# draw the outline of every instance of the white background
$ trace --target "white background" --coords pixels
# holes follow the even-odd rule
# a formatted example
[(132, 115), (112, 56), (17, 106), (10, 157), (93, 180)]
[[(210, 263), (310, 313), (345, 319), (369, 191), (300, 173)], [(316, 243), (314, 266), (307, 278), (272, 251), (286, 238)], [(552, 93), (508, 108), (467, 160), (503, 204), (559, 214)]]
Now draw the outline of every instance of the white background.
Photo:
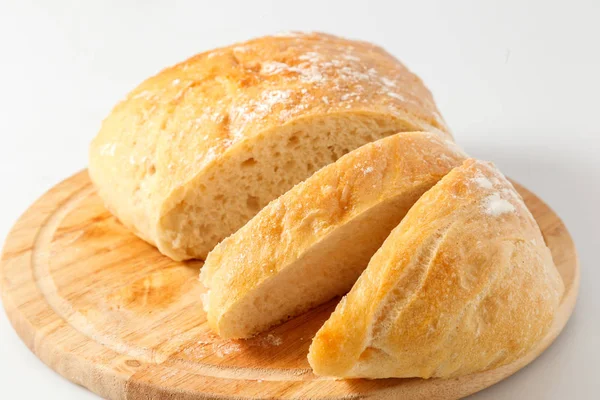
[[(140, 81), (164, 67), (208, 49), (257, 36), (287, 30), (319, 30), (378, 43), (405, 62), (430, 87), (459, 144), (474, 156), (495, 161), (507, 175), (526, 185), (551, 205), (565, 221), (578, 246), (582, 269), (582, 287), (575, 312), (560, 338), (537, 361), (511, 378), (477, 395), (474, 399), (593, 399), (600, 393), (600, 264), (598, 260), (600, 211), (600, 1), (388, 1), (236, 1), (214, 0), (208, 2), (154, 1), (0, 1), (0, 242), (25, 208), (51, 186), (87, 166), (87, 146), (113, 105)], [(20, 341), (0, 311), (0, 398), (91, 399), (97, 397), (61, 378), (35, 358)]]

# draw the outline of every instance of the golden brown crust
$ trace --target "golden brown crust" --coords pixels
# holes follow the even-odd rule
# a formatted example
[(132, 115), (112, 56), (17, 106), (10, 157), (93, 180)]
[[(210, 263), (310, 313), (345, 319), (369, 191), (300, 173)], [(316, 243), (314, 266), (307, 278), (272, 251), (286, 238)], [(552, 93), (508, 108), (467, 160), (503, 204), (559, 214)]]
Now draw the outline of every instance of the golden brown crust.
[(449, 136), (448, 130), (437, 110), (430, 93), (418, 78), (393, 57), (380, 48), (368, 43), (348, 40), (329, 35), (316, 33), (265, 37), (200, 54), (161, 72), (143, 83), (118, 104), (104, 123), (90, 150), (90, 174), (108, 208), (126, 225), (144, 239), (158, 246), (161, 251), (174, 258), (190, 258), (184, 250), (178, 250), (163, 234), (165, 228), (161, 219), (175, 208), (196, 184), (195, 179), (243, 148), (251, 148), (263, 133), (303, 120), (331, 115), (362, 115), (401, 121), (414, 130), (426, 130)]
[(468, 159), (462, 166), (453, 170), (417, 202), (375, 255), (349, 294), (341, 301), (336, 310), (317, 334), (310, 349), (309, 361), (317, 374), (345, 377), (450, 377), (468, 374), (504, 365), (524, 355), (547, 332), (560, 301), (564, 288), (536, 222), (510, 183), (490, 164)]
[[(267, 327), (254, 325), (247, 329), (234, 315), (234, 310), (250, 302), (257, 292), (266, 291), (265, 283), (281, 274), (289, 274), (289, 269), (318, 246), (332, 246), (330, 238), (339, 230), (360, 217), (382, 205), (395, 203), (395, 207), (379, 209), (389, 226), (385, 231), (377, 232), (378, 226), (362, 226), (374, 230), (366, 236), (377, 235), (376, 244), (366, 240), (353, 245), (364, 247), (366, 254), (358, 254), (364, 260), (351, 271), (347, 287), (333, 288), (342, 278), (343, 270), (350, 265), (340, 265), (330, 277), (332, 281), (308, 299), (295, 311), (304, 311), (347, 291), (366, 265), (371, 256), (412, 205), (420, 196), (466, 157), (455, 144), (430, 133), (412, 132), (397, 134), (366, 145), (345, 155), (336, 162), (325, 167), (268, 205), (243, 227), (218, 245), (209, 255), (201, 273), (201, 281), (211, 292), (207, 302), (208, 322), (217, 333), (225, 337), (248, 337)], [(316, 260), (320, 269), (312, 273), (306, 272), (306, 280), (317, 286), (317, 275), (325, 272), (331, 263), (342, 256), (332, 249), (325, 259)], [(259, 314), (265, 313), (270, 304), (258, 305), (254, 301), (254, 313)], [(347, 253), (361, 250), (344, 246), (338, 250)], [(270, 319), (269, 326), (278, 323), (279, 319)], [(352, 264), (359, 260), (351, 259), (344, 264)], [(271, 302), (280, 300), (272, 293)], [(283, 293), (288, 295), (294, 288), (290, 287)], [(292, 286), (299, 286), (299, 282), (292, 282)], [(355, 236), (358, 232), (345, 232)], [(375, 222), (376, 214), (370, 216)], [(355, 238), (347, 238), (350, 243)], [(340, 294), (334, 290), (343, 290)]]

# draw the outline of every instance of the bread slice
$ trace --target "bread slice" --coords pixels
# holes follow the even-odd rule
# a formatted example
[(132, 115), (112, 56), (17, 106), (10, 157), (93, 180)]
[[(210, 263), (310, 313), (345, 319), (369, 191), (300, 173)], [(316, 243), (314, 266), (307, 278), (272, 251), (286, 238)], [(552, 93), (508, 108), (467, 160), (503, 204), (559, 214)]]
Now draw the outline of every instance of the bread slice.
[(348, 40), (325, 34), (292, 34), (285, 36), (270, 36), (200, 54), (162, 72), (144, 82), (116, 107), (104, 122), (90, 149), (89, 173), (107, 208), (140, 237), (157, 246), (161, 252), (176, 260), (203, 258), (221, 240), (238, 229), (270, 201), (344, 154), (367, 143), (401, 131), (426, 130), (450, 138), (449, 132), (437, 110), (430, 93), (419, 79), (383, 49), (368, 43)]
[(430, 133), (415, 132), (398, 134), (361, 147), (324, 168), (270, 204), (236, 233), (223, 241), (209, 254), (201, 273), (201, 281), (210, 290), (205, 302), (209, 324), (221, 336), (227, 338), (246, 338), (348, 291), (366, 266), (373, 254), (418, 198), (454, 167), (460, 165), (465, 156), (454, 144)]
[(347, 378), (354, 377), (376, 378), (397, 377), (445, 378), (474, 373), (504, 365), (526, 354), (545, 334), (550, 326), (564, 290), (563, 284), (536, 222), (511, 184), (491, 164), (470, 159), (445, 177), (416, 203), (374, 256), (359, 279), (315, 337), (310, 349), (309, 361), (316, 374)]

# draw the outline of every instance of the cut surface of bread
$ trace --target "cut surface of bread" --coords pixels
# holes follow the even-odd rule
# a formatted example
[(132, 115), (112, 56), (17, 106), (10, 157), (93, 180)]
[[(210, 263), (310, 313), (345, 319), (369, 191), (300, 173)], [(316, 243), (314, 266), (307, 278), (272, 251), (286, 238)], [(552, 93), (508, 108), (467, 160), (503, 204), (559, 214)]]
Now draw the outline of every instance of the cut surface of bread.
[(243, 227), (218, 245), (209, 255), (201, 272), (201, 281), (209, 290), (205, 303), (210, 326), (221, 336), (227, 338), (246, 338), (348, 291), (366, 266), (372, 255), (419, 197), (453, 168), (461, 164), (466, 157), (454, 144), (434, 134), (422, 132), (411, 132), (397, 134), (366, 145), (343, 156), (336, 162), (325, 167), (268, 205)]
[(173, 259), (203, 258), (221, 240), (238, 229), (270, 201), (344, 154), (365, 144), (401, 131), (425, 130), (451, 138), (430, 94), (421, 81), (397, 60), (382, 49), (369, 43), (348, 40), (325, 34), (299, 34), (284, 36), (270, 36), (200, 54), (163, 71), (144, 82), (114, 108), (91, 145), (89, 169), (90, 175), (108, 209), (139, 236)]
[(316, 374), (347, 378), (430, 377), (449, 378), (495, 368), (524, 356), (548, 331), (564, 290), (564, 286), (535, 220), (514, 188), (492, 164), (470, 159), (451, 172), (420, 198), (372, 258), (367, 268), (314, 338), (309, 354), (309, 361)]

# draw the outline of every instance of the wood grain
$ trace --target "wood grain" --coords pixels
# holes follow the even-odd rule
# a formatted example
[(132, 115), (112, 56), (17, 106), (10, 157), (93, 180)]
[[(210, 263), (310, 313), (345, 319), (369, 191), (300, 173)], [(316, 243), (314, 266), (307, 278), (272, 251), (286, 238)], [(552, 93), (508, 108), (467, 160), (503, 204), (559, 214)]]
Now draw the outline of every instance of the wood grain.
[(574, 244), (564, 225), (553, 211), (532, 193), (516, 185), (539, 224), (566, 286), (566, 291), (557, 317), (549, 333), (534, 351), (516, 362), (498, 369), (450, 380), (433, 379), (333, 380), (312, 375), (306, 357), (312, 337), (334, 308), (334, 301), (248, 341), (221, 340), (209, 331), (199, 299), (203, 289), (196, 279), (202, 262), (174, 262), (131, 234), (106, 211), (84, 171), (59, 184), (35, 203), (18, 221), (6, 241), (0, 268), (3, 303), (10, 320), (23, 341), (40, 359), (63, 376), (109, 399), (167, 398), (171, 399), (238, 398), (322, 399), (369, 398), (453, 399), (462, 397), (492, 385), (522, 368), (538, 356), (558, 335), (566, 323), (575, 304), (579, 282), (579, 268)]

